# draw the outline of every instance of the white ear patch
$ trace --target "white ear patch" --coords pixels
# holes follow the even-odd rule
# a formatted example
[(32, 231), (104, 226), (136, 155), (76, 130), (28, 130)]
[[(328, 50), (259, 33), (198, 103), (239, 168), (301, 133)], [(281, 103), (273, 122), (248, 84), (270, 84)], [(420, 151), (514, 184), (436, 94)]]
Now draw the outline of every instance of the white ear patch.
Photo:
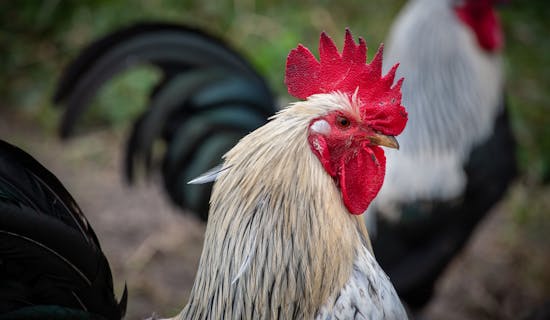
[(331, 130), (331, 128), (327, 121), (325, 120), (317, 120), (310, 126), (311, 130), (315, 132), (323, 135), (327, 135), (330, 134)]

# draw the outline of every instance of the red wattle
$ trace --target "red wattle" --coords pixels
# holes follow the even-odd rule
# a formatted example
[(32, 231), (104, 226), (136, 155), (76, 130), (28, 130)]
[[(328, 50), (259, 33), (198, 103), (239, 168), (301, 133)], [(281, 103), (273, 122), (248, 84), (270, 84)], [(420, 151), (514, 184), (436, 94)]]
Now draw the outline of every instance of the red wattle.
[(342, 157), (343, 161), (340, 172), (338, 173), (340, 186), (344, 203), (350, 213), (357, 215), (364, 213), (371, 202), (380, 190), (384, 179), (386, 159), (383, 151), (380, 147), (374, 146), (365, 146), (356, 153), (352, 154), (348, 157)]

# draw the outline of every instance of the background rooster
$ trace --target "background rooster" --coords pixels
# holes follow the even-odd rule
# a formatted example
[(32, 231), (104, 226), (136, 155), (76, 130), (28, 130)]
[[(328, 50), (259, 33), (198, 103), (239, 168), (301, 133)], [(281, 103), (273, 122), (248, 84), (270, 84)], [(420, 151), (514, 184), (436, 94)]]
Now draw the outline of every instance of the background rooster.
[[(385, 175), (385, 156), (382, 147), (399, 148), (395, 136), (403, 130), (407, 121), (407, 114), (401, 103), (402, 78), (394, 85), (396, 66), (382, 76), (382, 50), (378, 51), (370, 64), (366, 64), (366, 44), (361, 38), (358, 45), (347, 30), (342, 54), (326, 34), (321, 35), (319, 61), (301, 44), (288, 55), (286, 81), (290, 94), (305, 101), (296, 102), (275, 115), (270, 122), (249, 134), (225, 155), (223, 167), (219, 169), (213, 191), (205, 244), (197, 276), (189, 302), (178, 317), (182, 319), (223, 318), (333, 318), (406, 319), (407, 315), (391, 283), (374, 259), (362, 214), (379, 191)], [(5, 166), (15, 166), (17, 162), (41, 169), (15, 173), (17, 177), (31, 175), (33, 187), (38, 183), (41, 188), (23, 192), (21, 197), (3, 197), (33, 206), (34, 199), (43, 200), (48, 205), (62, 203), (61, 209), (72, 213), (63, 215), (58, 238), (66, 240), (74, 222), (99, 252), (99, 247), (95, 235), (74, 201), (53, 175), (19, 150), (7, 145), (8, 150), (0, 150), (0, 155), (18, 152), (18, 158), (5, 161)], [(14, 232), (8, 210), (3, 210), (1, 230), (10, 235)], [(2, 253), (2, 263), (14, 260), (9, 254), (12, 249)], [(12, 183), (2, 181), (7, 187), (0, 190), (9, 195)], [(110, 319), (120, 319), (120, 313), (103, 315)], [(51, 187), (62, 192), (59, 196), (50, 193)], [(79, 278), (64, 281), (70, 286)], [(59, 266), (52, 266), (53, 272), (61, 272)], [(112, 289), (102, 296), (112, 298)], [(35, 263), (30, 271), (38, 273)], [(94, 270), (95, 263), (86, 264)]]
[(92, 43), (65, 69), (55, 93), (54, 101), (66, 107), (61, 128), (61, 136), (66, 137), (72, 134), (75, 123), (90, 104), (98, 90), (111, 78), (130, 67), (142, 64), (152, 64), (163, 72), (162, 78), (150, 95), (150, 100), (147, 108), (135, 123), (127, 145), (125, 162), (127, 180), (133, 182), (137, 164), (144, 164), (147, 171), (157, 165), (153, 147), (161, 140), (165, 148), (161, 160), (164, 185), (171, 199), (177, 204), (206, 220), (211, 189), (211, 184), (189, 187), (186, 182), (220, 163), (222, 155), (237, 143), (240, 138), (265, 123), (276, 110), (274, 98), (266, 83), (246, 60), (219, 40), (200, 31), (172, 24), (151, 23), (137, 25), (117, 31)]
[(435, 282), (451, 259), (460, 251), (477, 224), (503, 195), (516, 175), (515, 142), (510, 128), (504, 96), (501, 54), (503, 43), (502, 30), (491, 0), (457, 2), (453, 0), (419, 0), (409, 2), (400, 13), (391, 30), (386, 57), (389, 63), (402, 62), (398, 74), (408, 80), (403, 87), (403, 99), (410, 112), (410, 124), (403, 133), (401, 141), (402, 150), (397, 154), (388, 153), (388, 177), (373, 208), (377, 220), (370, 226), (375, 235), (373, 245), (380, 264), (388, 273), (401, 297), (413, 308), (421, 308), (431, 296)]
[(119, 319), (125, 314), (126, 304), (126, 289), (123, 294), (120, 303), (115, 300), (110, 267), (100, 247), (97, 237), (76, 202), (56, 177), (33, 158), (20, 149), (0, 140), (0, 284), (0, 319)]

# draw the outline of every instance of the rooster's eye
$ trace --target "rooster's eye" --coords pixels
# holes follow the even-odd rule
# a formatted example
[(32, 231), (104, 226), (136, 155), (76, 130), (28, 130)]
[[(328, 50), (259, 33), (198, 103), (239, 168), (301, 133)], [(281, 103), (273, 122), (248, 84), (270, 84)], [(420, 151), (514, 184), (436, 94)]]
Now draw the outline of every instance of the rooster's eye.
[(336, 120), (337, 120), (337, 124), (342, 128), (348, 128), (351, 124), (350, 120), (347, 118), (343, 116), (338, 116)]

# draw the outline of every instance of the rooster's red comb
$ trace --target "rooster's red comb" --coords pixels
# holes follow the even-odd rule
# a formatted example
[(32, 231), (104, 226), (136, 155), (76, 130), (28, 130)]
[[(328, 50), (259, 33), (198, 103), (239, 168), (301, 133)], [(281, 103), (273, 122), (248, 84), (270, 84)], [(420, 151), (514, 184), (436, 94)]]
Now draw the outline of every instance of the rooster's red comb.
[(320, 57), (319, 62), (306, 47), (300, 45), (289, 53), (287, 60), (285, 83), (291, 96), (301, 99), (305, 99), (314, 94), (327, 93), (338, 91), (352, 95), (357, 92), (357, 96), (362, 103), (362, 113), (373, 120), (377, 120), (393, 122), (390, 127), (394, 127), (395, 134), (401, 133), (406, 123), (406, 112), (401, 103), (401, 79), (392, 87), (397, 66), (396, 64), (386, 75), (382, 77), (382, 62), (383, 44), (370, 63), (366, 63), (367, 47), (365, 42), (361, 37), (358, 44), (356, 44), (350, 31), (346, 29), (344, 48), (341, 55), (332, 39), (325, 33), (321, 33), (319, 48)]

